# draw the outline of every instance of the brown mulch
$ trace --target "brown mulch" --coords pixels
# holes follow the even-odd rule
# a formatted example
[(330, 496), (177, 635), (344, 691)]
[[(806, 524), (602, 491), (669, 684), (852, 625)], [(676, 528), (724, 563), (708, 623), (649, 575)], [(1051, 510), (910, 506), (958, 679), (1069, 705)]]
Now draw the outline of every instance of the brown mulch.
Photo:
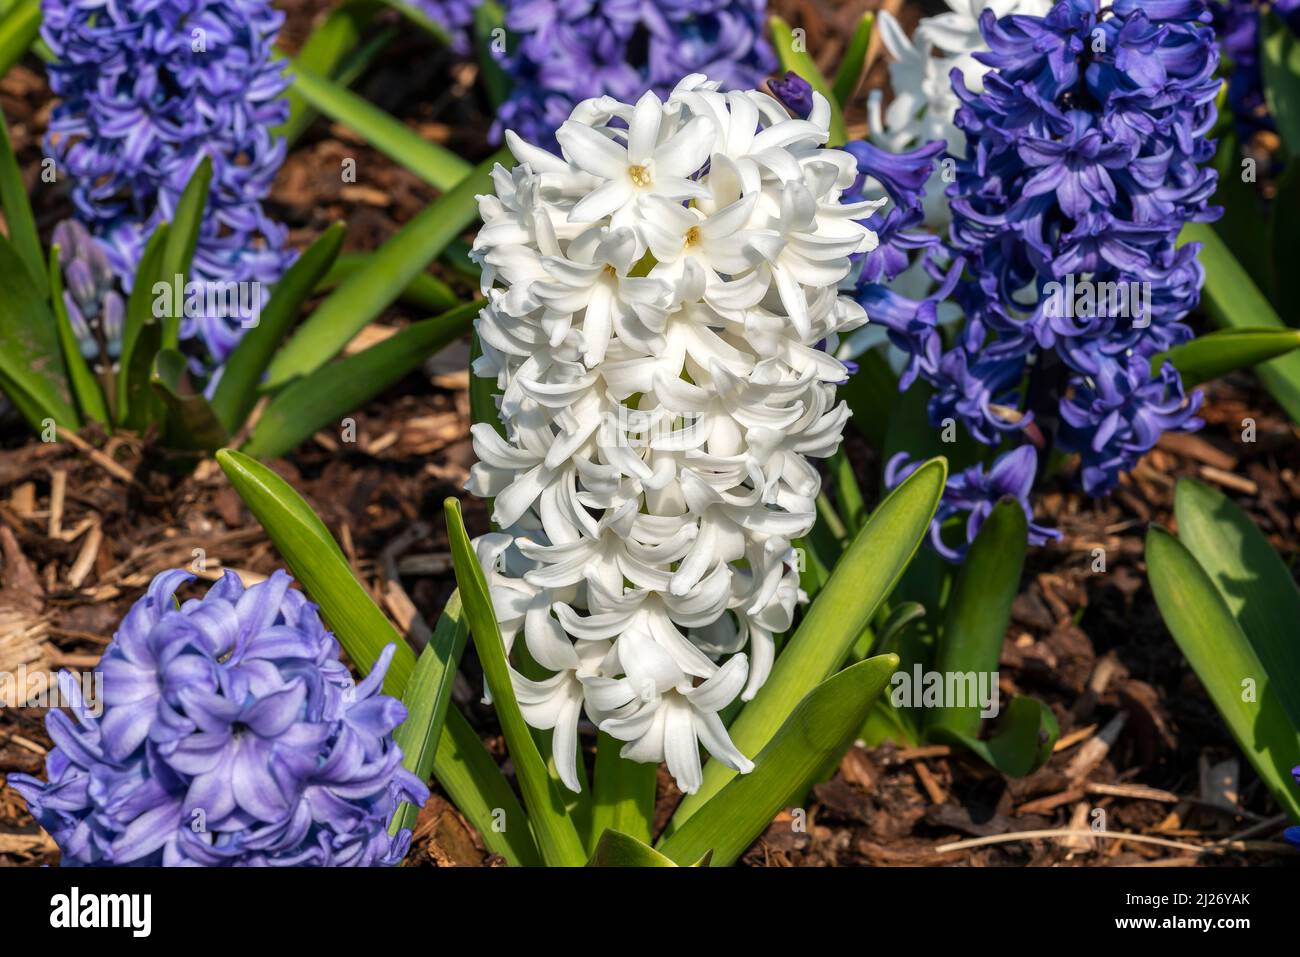
[[(1288, 859), (1278, 842), (1278, 810), (1248, 767), (1162, 623), (1145, 580), (1142, 541), (1150, 521), (1172, 525), (1173, 481), (1189, 474), (1219, 485), (1252, 516), (1290, 564), (1300, 552), (1300, 435), (1248, 374), (1211, 384), (1204, 409), (1207, 428), (1196, 436), (1168, 436), (1109, 500), (1091, 500), (1061, 482), (1038, 496), (1039, 519), (1062, 530), (1062, 540), (1030, 554), (1001, 658), (1002, 694), (1032, 694), (1050, 705), (1062, 729), (1057, 751), (1047, 766), (1025, 779), (1009, 780), (972, 757), (938, 748), (856, 747), (800, 809), (782, 813), (742, 860), (752, 866), (861, 865), (1162, 865), (1273, 863)], [(150, 450), (132, 437), (87, 437), (103, 454), (32, 441), (13, 423), (0, 425), (0, 668), (87, 669), (97, 660), (122, 615), (159, 570), (190, 565), (209, 581), (228, 568), (252, 582), (278, 566), (277, 554), (213, 462), (178, 480), (146, 466)], [(443, 497), (459, 494), (471, 461), (463, 343), (356, 414), (356, 442), (326, 431), (274, 467), (311, 501), (342, 545), (360, 581), (417, 643), (453, 588), (440, 508)], [(303, 248), (332, 220), (347, 222), (347, 250), (374, 250), (437, 193), (335, 124), (321, 121), (296, 145), (275, 185), (270, 212), (289, 225), (292, 245)], [(487, 155), (485, 107), (474, 98), (474, 65), (455, 62), (418, 36), (404, 34), (357, 89), (422, 133), (475, 161)], [(493, 864), (477, 834), (442, 794), (435, 793), (417, 821), (409, 867)], [(39, 64), (30, 58), (0, 82), (0, 99), (31, 185), (35, 185), (50, 99)], [(905, 23), (919, 14), (915, 4), (785, 0), (777, 5), (830, 63), (863, 8), (901, 7)], [(49, 745), (40, 709), (0, 709), (0, 773), (40, 774)], [(32, 821), (14, 790), (0, 786), (0, 865), (56, 864), (58, 852)], [(1164, 839), (1182, 847), (1108, 839), (1018, 839), (949, 851), (953, 842), (1048, 829), (1088, 830), (1103, 811), (1106, 831)], [(506, 756), (490, 712), (479, 705), (472, 663), (456, 698), (500, 761)], [(327, 2), (290, 0), (284, 37), (295, 49)], [(43, 233), (69, 211), (65, 185), (33, 190)], [(877, 488), (880, 462), (858, 437), (850, 437), (851, 453), (868, 488)], [(658, 822), (661, 827), (680, 796), (661, 770)], [(481, 502), (466, 498), (467, 522), (474, 533), (488, 524)], [(344, 158), (357, 159), (358, 183), (344, 185), (338, 171)], [(382, 319), (391, 326), (417, 317), (396, 305)], [(440, 264), (439, 274), (466, 290), (465, 279)], [(1256, 442), (1241, 440), (1246, 418), (1255, 420)], [(1092, 571), (1097, 547), (1105, 549), (1106, 571)], [(875, 62), (866, 85), (881, 83), (883, 64)]]

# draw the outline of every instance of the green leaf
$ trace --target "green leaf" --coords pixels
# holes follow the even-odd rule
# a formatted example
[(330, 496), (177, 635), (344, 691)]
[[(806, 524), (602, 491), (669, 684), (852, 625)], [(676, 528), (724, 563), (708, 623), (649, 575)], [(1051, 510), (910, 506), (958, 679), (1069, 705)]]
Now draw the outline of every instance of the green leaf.
[(1237, 622), (1266, 671), (1296, 727), (1300, 730), (1300, 641), (1296, 641), (1296, 626), (1300, 619), (1300, 592), (1287, 566), (1249, 517), (1221, 492), (1195, 480), (1181, 479), (1176, 486), (1175, 505), (1179, 539), (1214, 583), (1224, 603)]
[(832, 90), (834, 102), (843, 109), (847, 107), (863, 76), (866, 57), (870, 43), (874, 21), (874, 13), (868, 12), (863, 14), (847, 46), (836, 74)]
[(137, 358), (137, 346), (141, 345), (146, 327), (159, 325), (153, 314), (153, 285), (161, 278), (163, 257), (170, 230), (169, 224), (161, 223), (145, 245), (126, 304), (121, 355), (119, 359), (118, 392), (115, 412), (117, 421), (143, 431), (148, 422), (147, 408), (138, 411), (131, 408), (132, 399), (139, 396), (146, 407), (155, 397), (147, 385), (152, 368), (156, 342), (142, 350), (143, 355)]
[(1050, 758), (1059, 735), (1059, 726), (1053, 714), (1045, 704), (1031, 697), (1022, 695), (1014, 698), (998, 721), (998, 730), (986, 740), (950, 728), (936, 728), (933, 736), (936, 740), (945, 741), (963, 746), (1006, 775), (1013, 777), (1023, 777), (1042, 767)]
[[(334, 77), (337, 69), (350, 52), (354, 50), (381, 7), (378, 3), (366, 4), (344, 3), (331, 11), (324, 21), (310, 35), (299, 52), (295, 63), (325, 77)], [(285, 123), (272, 131), (272, 137), (283, 136), (290, 147), (307, 130), (318, 115), (299, 91), (290, 85), (285, 95), (289, 103), (289, 113)]]
[(388, 644), (396, 644), (396, 651), (384, 680), (384, 691), (399, 697), (415, 667), (415, 654), (355, 577), (342, 551), (314, 510), (287, 482), (264, 465), (239, 452), (224, 448), (215, 456), (229, 480), (278, 549), (288, 567), (317, 604), (349, 656), (364, 673), (370, 670)]
[(435, 755), (434, 771), (439, 784), (447, 791), (456, 807), (479, 832), (489, 850), (504, 857), (511, 866), (541, 866), (542, 860), (526, 814), (501, 771), (459, 709), (453, 706), (448, 708), (444, 730)]
[(298, 64), (292, 64), (290, 68), (294, 87), (311, 106), (354, 131), (373, 147), (440, 190), (449, 189), (472, 172), (471, 165), (449, 150), (426, 140), (390, 114), (372, 105), (360, 96)]
[[(212, 176), (212, 158), (205, 155), (191, 176), (177, 203), (164, 249), (160, 277), (166, 282), (175, 282), (180, 276), (179, 285), (183, 290), (185, 277), (189, 274), (206, 208)], [(173, 302), (173, 314), (163, 317), (163, 348), (176, 348), (179, 343), (179, 334), (183, 309), (183, 296), (180, 301)]]
[(509, 162), (508, 152), (502, 150), (479, 166), (455, 188), (412, 219), (375, 254), (365, 268), (349, 277), (308, 319), (272, 361), (265, 389), (277, 389), (292, 379), (314, 372), (331, 359), (365, 326), (397, 298), (400, 293), (477, 215), (477, 194), (491, 191), (491, 173), (497, 162)]
[(37, 37), (42, 19), (40, 0), (19, 0), (0, 23), (0, 77), (4, 76), (15, 63), (25, 54)]
[(162, 428), (165, 424), (166, 406), (154, 387), (152, 382), (155, 360), (162, 348), (162, 325), (156, 321), (146, 324), (139, 332), (129, 365), (120, 365), (119, 382), (126, 385), (125, 401), (129, 408), (129, 415), (123, 420), (126, 427), (142, 435), (154, 427)]
[(50, 300), (56, 321), (59, 341), (73, 396), (84, 416), (104, 426), (109, 425), (109, 414), (103, 391), (82, 354), (66, 308), (61, 267), (59, 262), (60, 248), (57, 244), (51, 248), (49, 256), (49, 270)]
[(842, 446), (831, 459), (829, 465), (834, 480), (837, 508), (849, 533), (856, 533), (861, 527), (866, 518), (867, 509), (852, 464)]
[(1185, 386), (1189, 388), (1236, 370), (1251, 367), (1284, 355), (1300, 346), (1300, 329), (1224, 329), (1198, 337), (1152, 358), (1152, 374), (1157, 373), (1165, 360), (1171, 361), (1178, 370)]
[(787, 21), (775, 14), (768, 18), (769, 28), (781, 67), (785, 71), (792, 72), (806, 80), (816, 92), (821, 93), (828, 101), (831, 113), (829, 128), (830, 134), (827, 145), (833, 147), (841, 146), (849, 140), (840, 104), (829, 84), (812, 57), (805, 49), (796, 48), (796, 37)]
[(9, 241), (0, 235), (0, 390), (10, 395), (33, 429), (39, 432), (43, 429), (42, 419), (52, 418), (59, 427), (77, 429), (81, 420), (72, 404), (55, 321), (44, 295), (35, 286), (22, 259)]
[(484, 575), (463, 524), (458, 500), (449, 497), (444, 504), (455, 574), (479, 659), (514, 766), (519, 784), (544, 861), (548, 866), (581, 866), (586, 860), (585, 849), (574, 825), (565, 812), (565, 805), (539, 752), (515, 696), (505, 649)]
[[(416, 275), (399, 296), (401, 301), (429, 313), (436, 313), (452, 308), (460, 303), (461, 299), (447, 283), (431, 274), (422, 272)], [(371, 258), (370, 253), (342, 253), (334, 261), (327, 273), (318, 283), (315, 291), (322, 292), (336, 287), (351, 275), (365, 268)]]
[[(1005, 499), (995, 506), (978, 533), (956, 578), (944, 612), (944, 624), (933, 669), (943, 675), (970, 675), (977, 681), (980, 675), (996, 675), (1001, 648), (1010, 619), (1012, 602), (1017, 593), (1027, 547), (1028, 523), (1020, 504)], [(978, 738), (981, 723), (980, 706), (972, 700), (970, 706), (937, 708), (930, 712), (926, 729), (932, 732), (941, 728)], [(963, 688), (970, 698), (978, 697), (973, 686)]]
[[(924, 462), (883, 500), (843, 555), (794, 634), (777, 659), (768, 680), (729, 728), (733, 742), (742, 753), (752, 755), (765, 747), (799, 701), (844, 662), (859, 635), (868, 626), (881, 602), (889, 595), (922, 542), (943, 493), (947, 472), (943, 458)], [(705, 766), (701, 789), (683, 800), (669, 825), (668, 834), (679, 828), (736, 774), (715, 760)]]
[(212, 399), (212, 408), (230, 434), (238, 430), (257, 403), (258, 385), (276, 349), (284, 339), (297, 318), (303, 304), (336, 260), (344, 238), (345, 229), (340, 222), (330, 225), (280, 278), (256, 325), (244, 334), (225, 366)]
[(509, 95), (512, 85), (508, 75), (498, 60), (493, 50), (495, 31), (504, 28), (504, 14), (500, 5), (492, 0), (487, 0), (477, 7), (474, 16), (474, 28), (478, 57), (490, 103), (494, 109), (498, 108)]
[(150, 380), (151, 384), (168, 409), (166, 443), (170, 449), (185, 451), (215, 451), (228, 440), (228, 434), (205, 397), (192, 391), (188, 383), (188, 359), (178, 351), (164, 348), (157, 353)]
[(657, 764), (635, 762), (618, 756), (624, 743), (603, 732), (598, 732), (591, 835), (594, 840), (612, 831), (647, 844), (651, 841), (656, 796)]
[[(403, 693), (403, 700), (409, 715), (394, 733), (394, 741), (402, 749), (404, 766), (422, 781), (428, 781), (433, 773), (437, 749), (448, 711), (454, 679), (468, 639), (468, 629), (458, 593), (452, 592), (431, 638), (417, 660), (414, 672)], [(413, 828), (420, 809), (404, 801), (395, 816), (389, 831), (394, 834), (404, 828)]]
[[(1255, 328), (1278, 330), (1286, 328), (1266, 299), (1212, 228), (1205, 224), (1189, 223), (1183, 230), (1181, 238), (1185, 241), (1194, 241), (1203, 244), (1198, 257), (1205, 271), (1204, 300), (1208, 312), (1219, 326), (1240, 330)], [(1300, 352), (1293, 351), (1259, 366), (1256, 371), (1273, 396), (1295, 422), (1300, 422)]]
[(1248, 760), (1293, 821), (1300, 821), (1300, 790), (1292, 781), (1290, 770), (1300, 762), (1300, 738), (1294, 718), (1288, 714), (1272, 675), (1267, 672), (1212, 580), (1186, 547), (1166, 530), (1152, 526), (1145, 541), (1148, 575), (1155, 599), (1167, 625)]
[(263, 459), (274, 458), (287, 452), (318, 430), (356, 409), (418, 367), (428, 358), (465, 333), (484, 302), (478, 301), (460, 307), (438, 317), (415, 323), (361, 352), (327, 365), (292, 383), (272, 398), (262, 414), (252, 436), (243, 449), (246, 454)]
[(1284, 142), (1289, 160), (1300, 158), (1300, 41), (1285, 22), (1274, 12), (1270, 12), (1263, 18), (1260, 48), (1262, 72), (1269, 111)]
[(754, 770), (734, 778), (657, 847), (661, 854), (681, 864), (698, 860), (712, 851), (710, 866), (730, 866), (763, 831), (782, 808), (801, 798), (826, 766), (838, 760), (846, 751), (899, 662), (895, 655), (883, 655), (854, 665), (818, 684), (797, 706), (754, 760)]
[(613, 828), (609, 828), (602, 831), (592, 856), (587, 866), (594, 867), (678, 867), (676, 863), (655, 850), (641, 839), (627, 834)]
[(46, 263), (24, 180), (8, 132), (8, 121), (0, 109), (0, 204), (3, 208), (9, 241), (27, 269), (30, 278), (42, 297), (49, 296)]

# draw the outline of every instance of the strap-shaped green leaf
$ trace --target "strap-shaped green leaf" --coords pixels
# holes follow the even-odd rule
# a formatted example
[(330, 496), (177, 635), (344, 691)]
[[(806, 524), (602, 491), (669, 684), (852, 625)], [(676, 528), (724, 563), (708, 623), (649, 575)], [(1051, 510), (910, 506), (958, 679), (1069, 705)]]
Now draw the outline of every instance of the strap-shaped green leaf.
[[(1199, 259), (1205, 271), (1204, 300), (1207, 310), (1218, 325), (1237, 330), (1257, 328), (1279, 330), (1287, 328), (1241, 265), (1210, 226), (1200, 223), (1189, 223), (1182, 231), (1181, 238), (1185, 241), (1194, 241), (1202, 244)], [(1293, 351), (1257, 366), (1256, 371), (1273, 396), (1295, 422), (1300, 422), (1300, 351)]]
[(271, 363), (265, 388), (271, 390), (317, 370), (334, 357), (360, 330), (389, 306), (416, 275), (420, 274), (477, 215), (477, 195), (491, 189), (491, 173), (497, 162), (510, 163), (508, 151), (500, 151), (482, 164), (452, 190), (412, 219), (373, 256), (365, 268), (347, 278), (298, 330)]
[(602, 830), (587, 866), (594, 867), (678, 867), (675, 862), (661, 854), (641, 839), (612, 828)]
[(515, 768), (520, 788), (545, 863), (551, 866), (581, 866), (586, 860), (585, 849), (525, 720), (515, 696), (504, 645), (484, 575), (465, 529), (457, 500), (449, 497), (444, 504), (455, 574), (474, 643)]
[(251, 438), (242, 450), (247, 454), (264, 459), (274, 458), (289, 451), (318, 430), (356, 409), (418, 367), (428, 358), (465, 333), (483, 302), (475, 302), (460, 307), (441, 316), (415, 323), (368, 349), (325, 366), (302, 378), (294, 381), (272, 399), (262, 414)]
[(341, 223), (334, 223), (324, 231), (279, 279), (255, 327), (246, 331), (225, 366), (212, 399), (212, 408), (227, 430), (232, 434), (238, 430), (254, 407), (259, 397), (258, 385), (274, 353), (289, 332), (304, 303), (334, 263), (343, 242), (345, 230)]
[(1034, 698), (1022, 695), (1013, 699), (998, 720), (995, 732), (985, 740), (958, 730), (942, 728), (935, 729), (933, 739), (958, 744), (973, 752), (989, 764), (1011, 777), (1024, 777), (1041, 768), (1050, 758), (1059, 735), (1059, 724), (1048, 706)]
[[(752, 756), (765, 747), (801, 700), (846, 660), (856, 639), (867, 628), (881, 602), (889, 595), (923, 540), (943, 493), (947, 474), (946, 461), (935, 458), (922, 464), (884, 499), (852, 541), (796, 631), (779, 656), (766, 683), (730, 726), (731, 737), (741, 752)], [(681, 827), (737, 774), (719, 762), (711, 760), (705, 765), (701, 789), (683, 800), (669, 824), (667, 834)]]
[(40, 0), (18, 0), (0, 22), (0, 77), (4, 76), (13, 65), (23, 56), (37, 38), (42, 18)]
[(619, 756), (624, 743), (603, 732), (599, 732), (593, 787), (592, 817), (589, 846), (611, 830), (647, 845), (652, 839), (658, 765), (649, 763), (638, 763)]
[[(205, 213), (212, 178), (212, 160), (206, 154), (199, 163), (178, 200), (164, 248), (161, 269), (161, 280), (177, 284), (182, 288), (190, 271)], [(173, 301), (171, 313), (163, 317), (163, 348), (176, 348), (178, 344), (184, 300), (181, 296), (179, 301)]]
[(1273, 677), (1266, 670), (1212, 580), (1188, 549), (1164, 528), (1151, 527), (1145, 542), (1149, 581), (1158, 606), (1169, 629), (1248, 760), (1293, 821), (1300, 822), (1300, 789), (1293, 783), (1290, 770), (1300, 763), (1300, 732), (1285, 707)]
[(295, 90), (318, 111), (352, 129), (373, 147), (440, 190), (450, 189), (471, 172), (472, 166), (450, 150), (426, 140), (390, 114), (372, 105), (362, 97), (318, 74), (302, 64), (291, 64), (289, 68)]
[(796, 74), (808, 82), (816, 92), (821, 93), (827, 100), (831, 111), (828, 146), (835, 147), (844, 145), (849, 140), (840, 104), (827, 80), (806, 48), (803, 30), (796, 33), (782, 17), (773, 14), (769, 19), (769, 28), (779, 61), (782, 69)]
[(9, 240), (18, 256), (26, 267), (30, 278), (40, 294), (46, 297), (49, 293), (46, 270), (46, 258), (43, 253), (26, 186), (9, 136), (7, 119), (0, 109), (0, 204), (3, 208)]
[(102, 388), (81, 352), (79, 343), (73, 330), (64, 299), (62, 271), (59, 261), (60, 247), (55, 243), (49, 254), (49, 272), (50, 300), (57, 323), (58, 336), (72, 393), (83, 416), (104, 426), (109, 425), (109, 413)]
[(874, 21), (874, 13), (868, 12), (863, 14), (846, 48), (835, 77), (832, 89), (834, 100), (842, 109), (847, 108), (850, 100), (861, 82), (865, 68), (865, 62), (870, 43)]
[(1220, 491), (1193, 479), (1180, 479), (1176, 487), (1175, 506), (1179, 538), (1209, 576), (1267, 672), (1296, 728), (1300, 729), (1300, 611), (1300, 592), (1285, 563), (1248, 516)]
[[(432, 314), (452, 308), (461, 302), (461, 297), (444, 281), (428, 273), (419, 273), (402, 291), (399, 298), (402, 302)], [(316, 286), (316, 292), (322, 292), (335, 288), (348, 277), (364, 268), (371, 259), (371, 253), (342, 253), (334, 261), (327, 273)]]
[(680, 864), (694, 862), (712, 851), (710, 866), (730, 866), (763, 831), (780, 809), (803, 797), (825, 768), (843, 756), (899, 662), (895, 655), (884, 655), (859, 662), (819, 684), (798, 705), (755, 759), (753, 771), (734, 778), (657, 847), (661, 854)]
[(317, 604), (356, 666), (367, 673), (389, 643), (398, 647), (385, 678), (384, 691), (399, 697), (414, 670), (415, 654), (357, 580), (335, 539), (309, 505), (287, 482), (263, 464), (239, 452), (224, 448), (215, 456), (232, 485), (266, 531), (290, 570)]
[(489, 850), (500, 855), (512, 866), (541, 866), (542, 859), (527, 816), (503, 774), (459, 709), (452, 705), (447, 711), (444, 730), (435, 755), (434, 772), (439, 784), (447, 791), (456, 807), (479, 832)]
[(1172, 362), (1179, 372), (1185, 386), (1189, 388), (1239, 369), (1249, 368), (1285, 355), (1300, 346), (1300, 329), (1261, 329), (1223, 329), (1196, 338), (1152, 358), (1152, 372), (1157, 372), (1165, 360)]
[[(1017, 593), (1027, 547), (1028, 522), (1018, 502), (1004, 500), (996, 505), (980, 529), (954, 582), (953, 589), (944, 609), (943, 627), (934, 661), (934, 670), (943, 675), (995, 675), (1014, 598)], [(981, 722), (980, 707), (973, 699), (966, 707), (951, 706), (933, 709), (925, 722), (928, 732), (945, 729), (978, 738)]]
[(474, 29), (479, 63), (483, 73), (484, 85), (488, 93), (489, 101), (495, 109), (501, 105), (509, 95), (511, 88), (511, 81), (498, 59), (495, 47), (498, 31), (504, 30), (504, 11), (496, 0), (486, 0), (477, 7), (474, 16)]
[[(142, 431), (149, 422), (146, 409), (132, 410), (132, 399), (138, 397), (145, 407), (156, 398), (148, 387), (148, 378), (152, 370), (154, 354), (162, 336), (146, 337), (145, 331), (148, 326), (160, 326), (159, 321), (153, 314), (154, 284), (161, 279), (164, 252), (170, 230), (169, 224), (163, 222), (155, 230), (145, 245), (126, 304), (118, 378), (118, 391), (115, 408), (116, 420)], [(137, 351), (143, 352), (137, 362)], [(154, 340), (151, 345), (146, 338)]]
[[(404, 766), (424, 782), (433, 774), (437, 749), (448, 711), (454, 679), (468, 639), (468, 627), (458, 594), (453, 591), (428, 643), (418, 658), (414, 673), (403, 692), (403, 701), (408, 711), (408, 717), (394, 734), (395, 741), (402, 750)], [(420, 808), (403, 802), (390, 827), (390, 834), (414, 826)]]
[(228, 441), (228, 435), (206, 398), (201, 394), (193, 392), (188, 382), (187, 358), (178, 351), (164, 348), (156, 354), (150, 382), (168, 410), (166, 442), (169, 448), (177, 451), (202, 452), (215, 451)]
[(0, 391), (7, 393), (34, 430), (41, 431), (45, 418), (52, 418), (59, 427), (77, 429), (81, 419), (73, 406), (54, 317), (44, 296), (34, 284), (23, 261), (9, 241), (0, 235)]

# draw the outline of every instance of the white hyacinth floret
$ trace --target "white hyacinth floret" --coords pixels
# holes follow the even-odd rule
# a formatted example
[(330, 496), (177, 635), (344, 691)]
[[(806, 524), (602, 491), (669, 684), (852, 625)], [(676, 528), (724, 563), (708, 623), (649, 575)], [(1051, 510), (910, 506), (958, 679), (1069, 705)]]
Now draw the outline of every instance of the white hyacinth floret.
[(731, 741), (719, 712), (737, 699), (750, 700), (772, 671), (775, 637), (789, 629), (801, 592), (791, 542), (812, 530), (821, 478), (809, 460), (833, 455), (850, 412), (835, 396), (847, 368), (832, 355), (840, 335), (867, 322), (863, 308), (837, 290), (851, 271), (851, 256), (874, 249), (877, 236), (860, 223), (883, 203), (840, 204), (858, 172), (852, 155), (826, 148), (830, 108), (821, 96), (808, 119), (793, 119), (773, 97), (754, 91), (724, 93), (698, 74), (682, 81), (666, 102), (649, 92), (633, 106), (605, 96), (581, 102), (557, 133), (562, 159), (506, 133), (517, 167), (493, 171), (495, 194), (478, 197), (483, 225), (473, 249), (489, 302), (475, 324), (483, 348), (473, 373), (495, 381), (503, 436), (487, 423), (472, 426), (477, 463), (466, 488), (493, 502), (494, 532), (475, 540), (509, 652), (522, 632), (529, 658), (551, 677), (511, 676), (525, 719), (536, 729), (553, 729), (554, 760), (565, 786), (579, 791), (577, 731), (580, 713), (623, 744), (620, 755), (636, 762), (665, 762), (682, 790), (693, 793), (701, 783), (700, 745), (727, 766), (746, 773), (753, 764)]

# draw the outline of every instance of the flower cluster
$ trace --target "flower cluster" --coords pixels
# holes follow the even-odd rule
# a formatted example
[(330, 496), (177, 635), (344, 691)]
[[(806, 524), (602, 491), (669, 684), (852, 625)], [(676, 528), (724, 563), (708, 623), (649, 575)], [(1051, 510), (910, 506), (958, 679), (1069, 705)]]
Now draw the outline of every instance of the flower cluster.
[(504, 4), (511, 48), (501, 61), (514, 83), (511, 95), (498, 112), (492, 133), (498, 140), (507, 129), (558, 154), (554, 133), (584, 98), (603, 95), (634, 103), (647, 89), (665, 97), (683, 76), (704, 72), (727, 89), (754, 88), (775, 66), (775, 57), (763, 34), (764, 0), (661, 0), (655, 3), (629, 0), (508, 0)]
[(497, 382), (503, 436), (485, 423), (472, 427), (477, 458), (468, 489), (494, 501), (493, 520), (504, 530), (476, 541), (508, 646), (522, 630), (528, 656), (554, 674), (545, 680), (513, 679), (526, 719), (537, 728), (554, 728), (555, 761), (565, 785), (576, 790), (576, 729), (581, 710), (602, 730), (625, 743), (622, 756), (642, 763), (665, 760), (684, 792), (696, 791), (702, 778), (698, 743), (728, 766), (747, 772), (752, 763), (732, 745), (718, 712), (738, 697), (750, 700), (771, 672), (775, 636), (788, 629), (801, 594), (790, 542), (811, 530), (821, 478), (808, 459), (833, 454), (849, 411), (834, 396), (847, 368), (831, 355), (840, 335), (867, 321), (862, 306), (836, 292), (857, 255), (874, 249), (876, 236), (860, 223), (882, 204), (840, 202), (859, 176), (853, 155), (826, 148), (830, 109), (818, 94), (808, 119), (791, 119), (776, 100), (756, 91), (721, 93), (718, 84), (696, 74), (683, 80), (665, 101), (651, 91), (631, 106), (606, 96), (581, 103), (557, 131), (561, 157), (506, 134), (520, 166), (494, 172), (496, 194), (480, 198), (483, 226), (474, 249), (490, 302), (476, 323), (484, 352), (473, 371)]
[(72, 702), (75, 721), (62, 711), (51, 712), (46, 726), (56, 746), (47, 759), (48, 783), (20, 774), (8, 779), (61, 848), (63, 865), (364, 866), (397, 864), (409, 845), (409, 830), (390, 837), (387, 825), (401, 800), (421, 804), (428, 798), (425, 785), (404, 769), (391, 732), (407, 715), (401, 703), (379, 692), (393, 645), (361, 685), (354, 684), (318, 614), (282, 571), (248, 589), (230, 572), (201, 598), (176, 606), (175, 589), (193, 577), (182, 570), (161, 573), (127, 614), (98, 667), (103, 677), (102, 699), (91, 707), (70, 675), (61, 675), (61, 692)]
[(101, 372), (105, 363), (115, 363), (120, 356), (125, 315), (125, 304), (103, 246), (76, 220), (66, 220), (59, 223), (54, 230), (53, 241), (59, 248), (59, 259), (64, 281), (63, 301), (80, 351), (84, 358), (100, 365)]
[(988, 445), (1016, 433), (1081, 454), (1083, 488), (1091, 494), (1106, 494), (1166, 430), (1196, 428), (1200, 395), (1185, 397), (1177, 372), (1169, 363), (1152, 373), (1152, 358), (1193, 335), (1181, 320), (1196, 305), (1203, 276), (1194, 245), (1176, 245), (1184, 223), (1211, 219), (1215, 174), (1205, 167), (1215, 150), (1207, 135), (1215, 120), (1217, 50), (1203, 0), (1148, 4), (1120, 0), (1100, 10), (1097, 0), (1061, 0), (1043, 17), (982, 13), (981, 27), (990, 50), (975, 57), (990, 68), (977, 95), (954, 70), (953, 86), (962, 104), (955, 119), (967, 142), (948, 193), (953, 215), (949, 247), (967, 277), (953, 290), (968, 319), (953, 348), (944, 352), (938, 329), (919, 312), (900, 322), (881, 314), (895, 343), (909, 348), (912, 376), (921, 375), (936, 390), (929, 409), (932, 422), (954, 419)]
[[(212, 158), (213, 178), (190, 279), (197, 281), (274, 283), (292, 256), (284, 247), (285, 229), (267, 216), (261, 204), (284, 157), (285, 143), (273, 139), (269, 130), (287, 117), (287, 101), (280, 97), (288, 82), (270, 53), (283, 16), (263, 0), (124, 0), (106, 5), (98, 0), (44, 0), (42, 37), (57, 59), (48, 69), (52, 88), (61, 99), (53, 113), (45, 149), (74, 180), (73, 198), (79, 218), (105, 243), (109, 262), (128, 291), (147, 238), (160, 223), (171, 218), (182, 191), (205, 155)], [(200, 338), (214, 366), (223, 362), (239, 339), (244, 317), (221, 314), (183, 319), (182, 336)]]

